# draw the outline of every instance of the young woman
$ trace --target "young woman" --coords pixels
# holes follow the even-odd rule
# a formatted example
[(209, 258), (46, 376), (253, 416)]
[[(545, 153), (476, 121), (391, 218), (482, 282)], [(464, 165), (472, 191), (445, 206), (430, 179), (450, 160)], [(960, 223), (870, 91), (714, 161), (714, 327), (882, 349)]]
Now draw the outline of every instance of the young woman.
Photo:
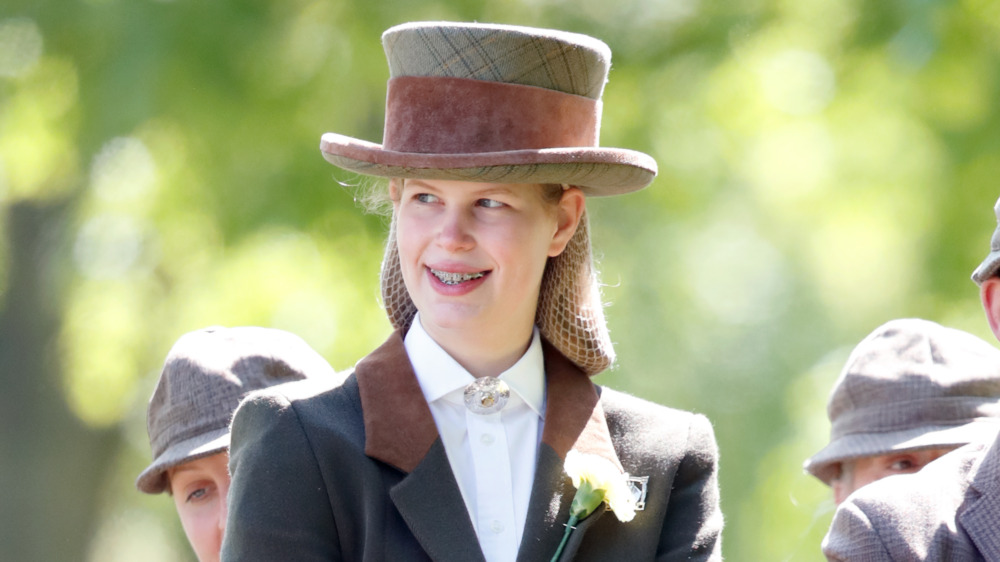
[[(382, 271), (383, 303), (396, 330), (387, 342), (359, 362), (342, 387), (327, 391), (297, 384), (247, 400), (234, 416), (229, 520), (223, 560), (550, 560), (558, 549), (563, 560), (721, 560), (716, 450), (712, 428), (704, 417), (659, 406), (594, 384), (588, 378), (610, 366), (614, 356), (604, 321), (586, 226), (586, 196), (622, 194), (647, 186), (656, 174), (656, 163), (644, 153), (598, 146), (600, 100), (611, 59), (606, 44), (583, 35), (514, 26), (433, 22), (398, 25), (382, 35), (390, 69), (383, 145), (332, 134), (324, 135), (321, 148), (328, 162), (349, 170), (388, 178), (393, 215)], [(641, 509), (626, 523), (598, 508), (574, 526), (569, 541), (559, 550), (576, 489), (563, 467), (567, 456), (580, 454), (629, 482)]]
[(226, 522), (227, 496), (230, 480), (228, 469), (229, 421), (240, 400), (252, 391), (287, 382), (313, 377), (329, 386), (341, 380), (327, 362), (299, 337), (281, 330), (253, 327), (226, 328), (214, 327), (191, 332), (179, 338), (168, 354), (147, 409), (147, 427), (154, 460), (137, 478), (136, 485), (140, 491), (151, 494), (166, 492), (172, 496), (185, 533), (200, 562), (218, 561)]

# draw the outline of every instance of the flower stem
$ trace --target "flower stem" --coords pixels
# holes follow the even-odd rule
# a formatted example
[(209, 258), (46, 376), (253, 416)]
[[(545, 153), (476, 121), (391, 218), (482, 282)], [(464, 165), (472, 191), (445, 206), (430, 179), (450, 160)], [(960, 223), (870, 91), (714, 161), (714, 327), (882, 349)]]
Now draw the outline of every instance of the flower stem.
[(565, 526), (564, 534), (560, 543), (554, 555), (551, 560), (551, 562), (558, 562), (559, 557), (560, 557), (571, 533), (574, 529), (579, 520), (576, 515), (570, 515), (569, 519)]

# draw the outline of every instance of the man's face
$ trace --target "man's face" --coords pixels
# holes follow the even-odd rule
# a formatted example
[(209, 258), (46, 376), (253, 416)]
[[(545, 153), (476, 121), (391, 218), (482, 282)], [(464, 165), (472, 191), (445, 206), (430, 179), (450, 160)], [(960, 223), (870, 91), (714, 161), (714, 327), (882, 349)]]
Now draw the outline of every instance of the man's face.
[(831, 483), (833, 488), (835, 503), (839, 505), (845, 499), (854, 491), (872, 482), (891, 475), (917, 472), (927, 464), (955, 448), (946, 447), (865, 457), (844, 461), (841, 465), (841, 475)]

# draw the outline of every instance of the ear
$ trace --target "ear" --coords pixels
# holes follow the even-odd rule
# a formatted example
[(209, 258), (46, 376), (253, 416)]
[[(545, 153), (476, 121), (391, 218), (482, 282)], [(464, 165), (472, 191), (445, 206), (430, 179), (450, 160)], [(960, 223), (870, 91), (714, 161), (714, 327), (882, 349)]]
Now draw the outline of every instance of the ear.
[(994, 276), (983, 281), (980, 287), (980, 295), (982, 304), (992, 331), (997, 338), (1000, 339), (1000, 277)]
[(575, 233), (585, 210), (585, 196), (579, 188), (569, 187), (563, 191), (558, 205), (556, 229), (548, 253), (549, 257), (555, 257), (564, 251), (569, 241)]

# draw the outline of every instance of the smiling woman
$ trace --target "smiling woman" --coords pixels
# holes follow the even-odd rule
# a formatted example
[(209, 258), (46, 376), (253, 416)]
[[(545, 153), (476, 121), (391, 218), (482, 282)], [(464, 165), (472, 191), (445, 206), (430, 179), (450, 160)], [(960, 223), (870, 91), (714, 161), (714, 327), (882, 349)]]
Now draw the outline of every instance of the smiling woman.
[[(397, 25), (382, 36), (391, 71), (383, 145), (327, 133), (320, 147), (326, 160), (348, 170), (388, 178), (392, 217), (380, 278), (384, 305), (396, 332), (379, 348), (360, 361), (341, 387), (325, 390), (298, 383), (251, 397), (235, 413), (230, 466), (233, 478), (223, 560), (283, 560), (291, 551), (301, 560), (549, 560), (719, 560), (721, 525), (716, 477), (716, 445), (706, 418), (660, 406), (592, 384), (589, 377), (609, 367), (614, 359), (593, 266), (585, 212), (587, 195), (615, 195), (640, 190), (654, 178), (657, 164), (644, 153), (597, 146), (601, 96), (610, 63), (610, 49), (595, 38), (558, 31), (499, 25), (434, 22)], [(575, 489), (562, 461), (573, 451), (600, 459), (622, 484), (642, 482), (645, 510), (627, 522), (595, 511), (577, 523), (571, 539), (560, 545)]]
[(542, 276), (548, 259), (561, 254), (580, 221), (584, 207), (584, 197), (578, 188), (559, 189), (557, 203), (546, 202), (540, 185), (487, 183), (438, 180), (414, 180), (392, 183), (394, 205), (401, 272), (410, 297), (419, 311), (423, 330), (474, 376), (497, 376), (518, 361), (531, 338)]

